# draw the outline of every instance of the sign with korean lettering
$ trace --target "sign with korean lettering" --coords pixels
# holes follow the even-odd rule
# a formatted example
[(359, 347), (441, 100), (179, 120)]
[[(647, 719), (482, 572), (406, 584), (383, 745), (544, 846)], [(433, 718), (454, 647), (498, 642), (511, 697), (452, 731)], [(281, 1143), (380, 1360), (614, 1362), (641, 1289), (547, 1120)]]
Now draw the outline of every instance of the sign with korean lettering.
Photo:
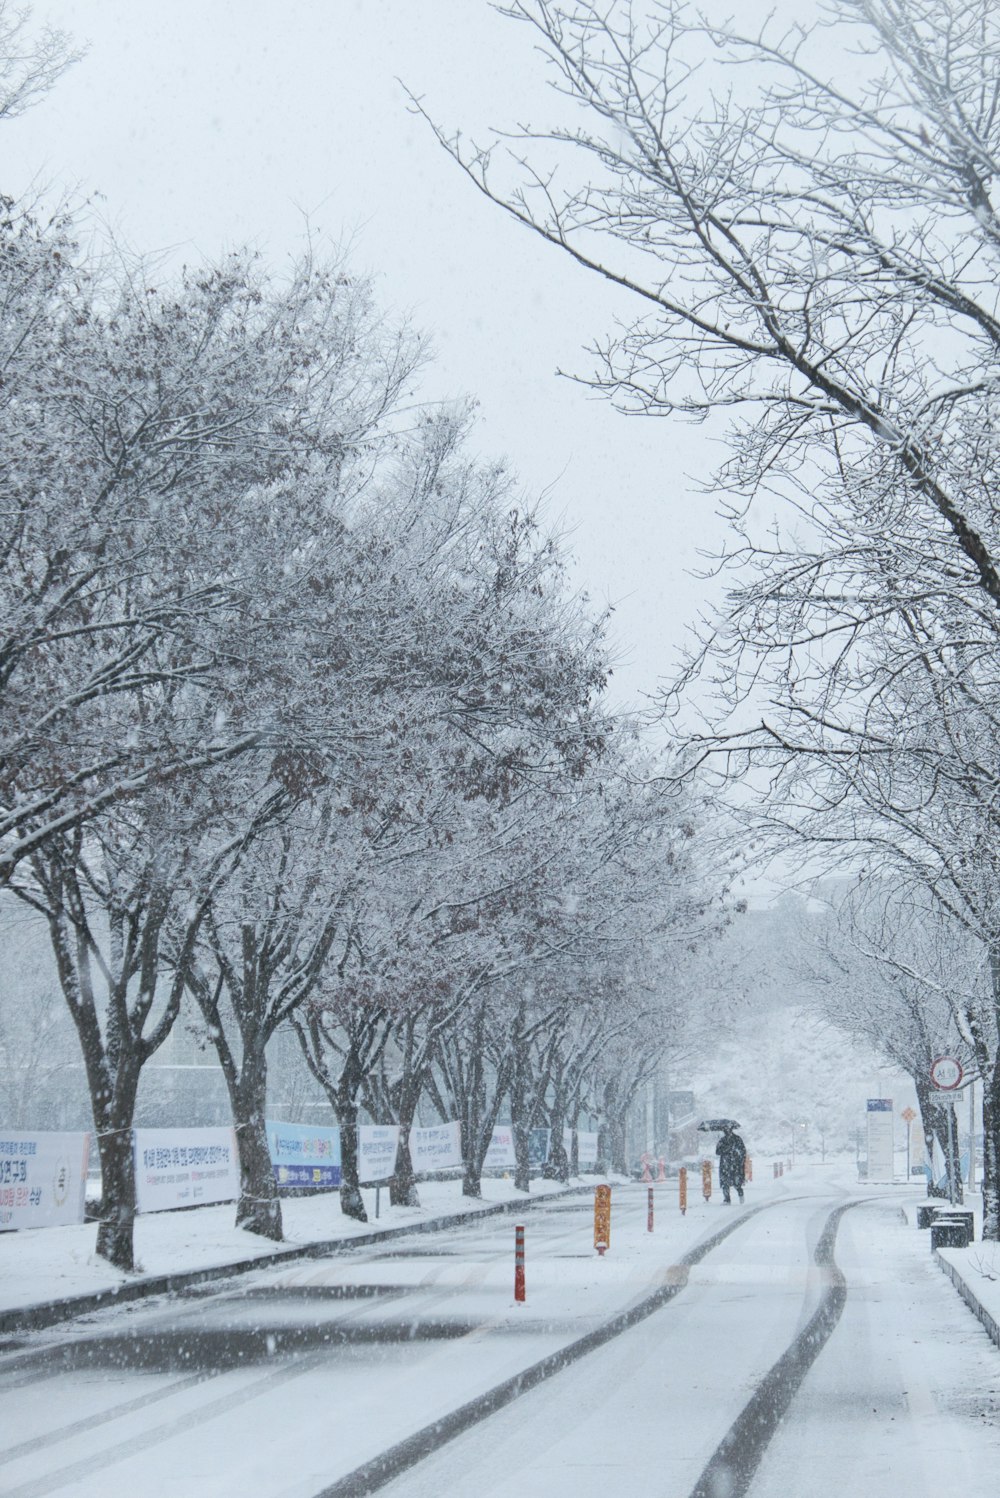
[(513, 1130), (510, 1124), (494, 1127), (491, 1140), (483, 1162), (485, 1169), (513, 1169), (516, 1164)]
[(461, 1131), (459, 1122), (450, 1122), (435, 1126), (423, 1127), (412, 1127), (409, 1132), (409, 1146), (412, 1165), (415, 1173), (462, 1166)]
[(867, 1178), (869, 1182), (891, 1183), (894, 1176), (894, 1124), (892, 1099), (873, 1098), (867, 1100)]
[(335, 1127), (320, 1127), (271, 1121), (266, 1124), (269, 1151), (276, 1182), (280, 1186), (292, 1188), (337, 1188), (341, 1181), (341, 1161), (340, 1130)]
[(146, 1213), (209, 1203), (236, 1200), (240, 1190), (240, 1171), (234, 1131), (230, 1128), (198, 1128), (182, 1130), (138, 1129), (134, 1131), (136, 1193), (137, 1211)]
[(399, 1134), (399, 1125), (365, 1126), (358, 1127), (358, 1178), (360, 1182), (375, 1182), (391, 1178), (395, 1171)]
[(598, 1133), (594, 1131), (577, 1130), (578, 1148), (578, 1164), (581, 1168), (596, 1164), (598, 1156)]
[(84, 1205), (90, 1134), (83, 1132), (61, 1133), (53, 1132), (0, 1132), (0, 1231), (75, 1224), (84, 1221)]

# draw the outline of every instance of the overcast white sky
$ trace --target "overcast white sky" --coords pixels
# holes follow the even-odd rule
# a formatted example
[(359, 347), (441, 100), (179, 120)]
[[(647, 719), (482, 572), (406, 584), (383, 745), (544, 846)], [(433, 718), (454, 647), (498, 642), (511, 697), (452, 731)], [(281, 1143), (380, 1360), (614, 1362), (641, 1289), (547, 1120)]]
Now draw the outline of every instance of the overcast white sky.
[(352, 242), (352, 262), (376, 275), (379, 299), (433, 335), (437, 358), (428, 393), (477, 396), (482, 414), (476, 440), (484, 454), (509, 456), (527, 492), (548, 491), (550, 510), (571, 532), (581, 588), (616, 605), (617, 695), (634, 698), (670, 671), (687, 622), (696, 615), (705, 588), (690, 575), (698, 547), (721, 534), (709, 501), (694, 494), (686, 475), (704, 479), (720, 455), (705, 430), (673, 421), (629, 419), (555, 373), (557, 368), (588, 369), (584, 346), (625, 303), (481, 198), (410, 111), (398, 77), (421, 95), (434, 118), (474, 136), (521, 119), (548, 124), (558, 111), (526, 29), (499, 18), (486, 0), (107, 0), (35, 0), (34, 17), (67, 29), (88, 52), (40, 106), (4, 128), (5, 191), (19, 194), (33, 183), (95, 199), (90, 208), (135, 250), (193, 261), (250, 241), (278, 265), (301, 244), (306, 218), (315, 234)]

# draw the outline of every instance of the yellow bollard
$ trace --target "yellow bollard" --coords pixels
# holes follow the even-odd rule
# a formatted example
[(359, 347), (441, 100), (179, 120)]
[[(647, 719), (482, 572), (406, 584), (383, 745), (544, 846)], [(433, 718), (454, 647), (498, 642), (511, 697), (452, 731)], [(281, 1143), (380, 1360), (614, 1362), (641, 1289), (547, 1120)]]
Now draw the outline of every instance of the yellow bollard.
[(685, 1167), (680, 1167), (678, 1176), (679, 1184), (679, 1205), (682, 1215), (686, 1215), (687, 1201), (687, 1171)]
[(709, 1160), (703, 1160), (701, 1164), (702, 1178), (702, 1185), (703, 1197), (707, 1203), (710, 1199), (712, 1194), (712, 1162)]
[(603, 1256), (610, 1244), (611, 1228), (611, 1187), (605, 1184), (595, 1187), (594, 1214), (594, 1245), (599, 1255)]

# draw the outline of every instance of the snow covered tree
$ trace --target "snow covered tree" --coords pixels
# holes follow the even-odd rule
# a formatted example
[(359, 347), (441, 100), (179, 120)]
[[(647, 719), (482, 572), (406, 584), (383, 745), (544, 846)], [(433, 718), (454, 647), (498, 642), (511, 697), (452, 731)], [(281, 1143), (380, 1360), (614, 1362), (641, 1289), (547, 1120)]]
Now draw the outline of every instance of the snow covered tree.
[[(138, 269), (98, 275), (79, 259), (64, 224), (48, 229), (14, 216), (0, 230), (0, 354), (4, 367), (0, 430), (7, 458), (0, 567), (0, 873), (46, 841), (154, 782), (192, 775), (260, 746), (317, 737), (315, 707), (286, 692), (279, 639), (331, 547), (319, 548), (331, 501), (364, 482), (375, 443), (418, 355), (412, 338), (380, 327), (365, 285), (306, 256), (283, 285), (263, 274), (252, 256), (231, 255), (218, 266), (184, 273), (177, 284), (151, 286)], [(160, 715), (150, 706), (185, 687), (192, 705), (212, 700), (217, 713), (211, 733), (203, 735), (200, 713)], [(108, 699), (118, 699), (118, 716), (105, 712)]]
[(20, 863), (11, 889), (26, 903), (43, 914), (47, 923), (60, 986), (79, 1040), (89, 1090), (102, 1176), (102, 1209), (96, 1251), (120, 1269), (134, 1268), (133, 1229), (136, 1206), (132, 1131), (141, 1070), (163, 1044), (177, 1019), (196, 937), (213, 885), (240, 849), (220, 842), (204, 830), (205, 800), (184, 806), (170, 785), (134, 798), (114, 815), (50, 839)]
[[(1000, 153), (1000, 123), (992, 104), (1000, 79), (1000, 20), (991, 0), (832, 0), (812, 22), (790, 5), (776, 5), (761, 32), (743, 36), (734, 22), (712, 23), (683, 0), (662, 0), (649, 6), (518, 0), (504, 12), (527, 25), (551, 64), (555, 90), (565, 96), (567, 121), (476, 150), (438, 130), (439, 137), (483, 192), (575, 261), (634, 295), (637, 318), (598, 347), (592, 382), (630, 410), (703, 417), (715, 409), (747, 417), (732, 433), (733, 455), (721, 479), (745, 495), (770, 485), (852, 511), (866, 537), (874, 537), (876, 496), (893, 505), (950, 554), (957, 573), (997, 608), (1000, 595), (993, 507), (998, 328), (994, 299), (1000, 226), (990, 192)], [(844, 468), (867, 476), (868, 485), (843, 484)]]
[[(780, 5), (757, 34), (706, 20), (680, 0), (637, 8), (522, 0), (507, 12), (529, 26), (551, 60), (569, 118), (553, 131), (527, 130), (507, 157), (441, 137), (481, 189), (554, 245), (636, 298), (637, 319), (599, 346), (591, 382), (631, 411), (729, 416), (731, 455), (714, 484), (731, 495), (736, 541), (722, 561), (733, 581), (729, 604), (688, 675), (719, 688), (700, 751), (759, 778), (764, 821), (816, 849), (886, 860), (929, 886), (986, 946), (998, 950), (991, 837), (996, 788), (988, 746), (995, 738), (1000, 551), (996, 520), (998, 331), (995, 290), (1000, 233), (993, 188), (999, 156), (1000, 21), (991, 0), (832, 0), (811, 23)], [(994, 1051), (984, 1034), (987, 1234), (1000, 1234), (995, 1188), (1000, 1100)], [(783, 499), (789, 521), (770, 535), (749, 502), (763, 493)]]

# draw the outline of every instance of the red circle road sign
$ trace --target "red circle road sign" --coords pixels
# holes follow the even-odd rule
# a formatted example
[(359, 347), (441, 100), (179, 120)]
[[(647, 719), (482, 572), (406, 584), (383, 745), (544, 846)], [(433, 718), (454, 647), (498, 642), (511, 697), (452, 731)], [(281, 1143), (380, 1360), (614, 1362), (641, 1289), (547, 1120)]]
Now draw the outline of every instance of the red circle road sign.
[(950, 1091), (955, 1090), (960, 1087), (964, 1074), (961, 1064), (953, 1057), (945, 1056), (934, 1060), (930, 1068), (931, 1081), (938, 1090)]

